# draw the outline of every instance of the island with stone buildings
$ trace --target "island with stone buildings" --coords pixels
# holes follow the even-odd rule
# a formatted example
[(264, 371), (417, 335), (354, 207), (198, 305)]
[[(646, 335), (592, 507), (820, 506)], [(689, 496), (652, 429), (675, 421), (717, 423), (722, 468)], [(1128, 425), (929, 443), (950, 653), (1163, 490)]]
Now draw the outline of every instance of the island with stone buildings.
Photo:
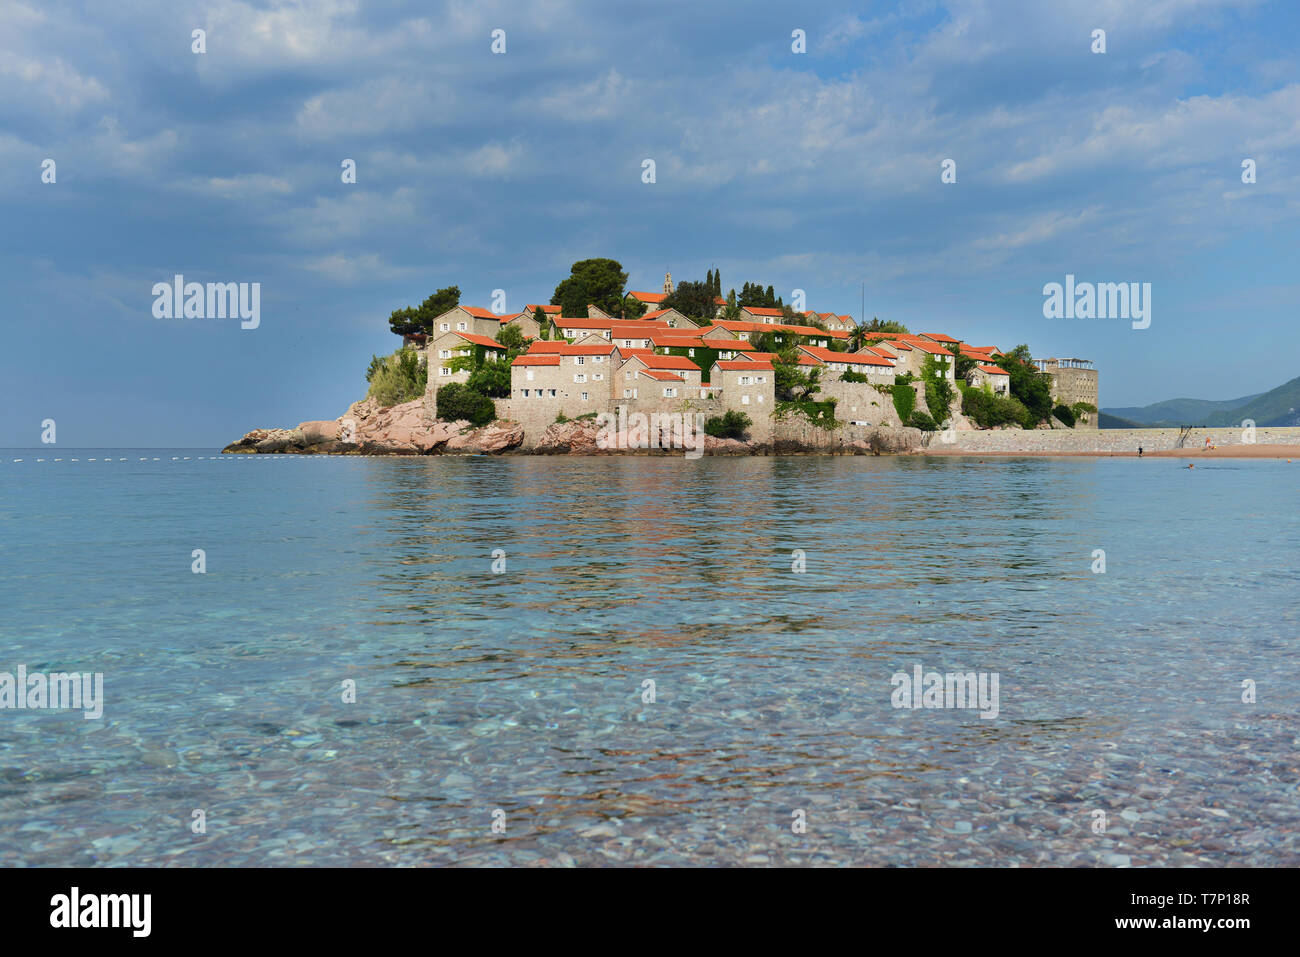
[[(390, 322), (403, 344), (392, 356), (372, 360), (370, 393), (336, 419), (300, 423), (296, 429), (256, 429), (224, 450), (233, 453), (436, 454), (600, 454), (632, 452), (713, 454), (1045, 454), (1134, 452), (1141, 440), (1098, 432), (1098, 371), (1086, 358), (1034, 358), (1028, 348), (966, 342), (940, 331), (910, 331), (900, 324), (792, 308), (756, 284), (722, 297), (720, 281), (711, 269), (707, 280), (675, 287), (669, 274), (660, 293), (634, 291), (580, 307), (589, 288), (558, 288), (554, 301), (510, 314), (462, 304), (455, 286), (431, 296), (421, 309), (398, 310)], [(1145, 429), (1148, 450), (1178, 449), (1188, 438)], [(575, 278), (588, 263), (613, 264), (611, 259), (574, 263)]]

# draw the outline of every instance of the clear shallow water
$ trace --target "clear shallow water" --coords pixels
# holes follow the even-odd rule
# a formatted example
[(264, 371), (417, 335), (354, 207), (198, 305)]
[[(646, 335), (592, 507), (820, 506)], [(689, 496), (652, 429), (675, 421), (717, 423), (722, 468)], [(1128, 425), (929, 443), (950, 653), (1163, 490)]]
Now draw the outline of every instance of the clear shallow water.
[[(0, 456), (0, 669), (103, 671), (106, 703), (101, 721), (70, 712), (0, 710), (0, 865), (677, 864), (1300, 864), (1299, 466), (1277, 461), (1206, 461), (1190, 472), (1176, 460), (831, 458), (408, 458), (213, 456), (208, 450), (19, 450)], [(1001, 714), (892, 708), (890, 676), (919, 662), (928, 670), (998, 672)], [(1258, 703), (1241, 703), (1243, 678), (1257, 682)], [(1093, 548), (1106, 549), (1107, 573), (1091, 573)], [(207, 574), (190, 572), (194, 548), (206, 550)], [(190, 832), (193, 809), (206, 811), (207, 834)], [(792, 810), (806, 811), (807, 833), (791, 833)], [(806, 552), (807, 572), (791, 573), (791, 550)], [(492, 574), (493, 548), (506, 550), (506, 572)], [(356, 704), (341, 702), (343, 680), (356, 681)], [(656, 702), (641, 702), (644, 679), (656, 682)], [(1106, 834), (1091, 831), (1097, 809), (1107, 812)], [(505, 834), (490, 830), (496, 808), (505, 811)]]

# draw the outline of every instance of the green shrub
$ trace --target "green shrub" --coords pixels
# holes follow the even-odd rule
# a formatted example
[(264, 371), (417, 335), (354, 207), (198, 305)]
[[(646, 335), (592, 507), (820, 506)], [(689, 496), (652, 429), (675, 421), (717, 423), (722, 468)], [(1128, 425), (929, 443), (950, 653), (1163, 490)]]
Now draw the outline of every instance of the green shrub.
[(914, 410), (911, 414), (906, 423), (910, 427), (917, 428), (923, 431), (930, 432), (936, 431), (938, 427), (932, 417), (928, 413), (918, 410)]
[(941, 421), (947, 419), (955, 394), (953, 383), (946, 378), (944, 366), (940, 365), (934, 357), (927, 355), (923, 361), (923, 375), (926, 401), (932, 415), (938, 415)]
[(486, 361), (472, 372), (466, 384), (473, 390), (479, 393), (490, 397), (507, 398), (510, 394), (510, 367), (508, 363), (503, 361)]
[(899, 417), (900, 422), (905, 423), (909, 421), (916, 404), (916, 394), (909, 384), (900, 384), (896, 382), (892, 392), (892, 398), (895, 409)]
[(741, 438), (752, 423), (748, 415), (738, 410), (727, 410), (721, 417), (711, 417), (706, 421), (704, 429), (707, 435), (719, 438)]
[(494, 402), (489, 398), (461, 383), (450, 383), (439, 388), (436, 395), (438, 418), (445, 421), (468, 420), (472, 425), (480, 426), (492, 421), (496, 416)]
[(1024, 422), (1032, 417), (1023, 404), (1013, 397), (996, 395), (986, 389), (968, 389), (963, 393), (962, 406), (962, 413), (982, 428), (990, 428), (1001, 425), (1015, 424), (1024, 427)]
[(840, 380), (844, 382), (865, 383), (869, 383), (870, 381), (867, 375), (851, 370), (841, 373)]
[(836, 400), (815, 401), (808, 399), (796, 401), (780, 401), (776, 403), (775, 414), (777, 418), (783, 418), (789, 415), (796, 414), (804, 416), (812, 424), (822, 428), (836, 428), (841, 424), (835, 418)]
[(1064, 424), (1072, 428), (1076, 422), (1075, 414), (1069, 407), (1063, 404), (1057, 404), (1053, 410), (1053, 415)]
[(369, 382), (368, 396), (374, 398), (383, 408), (413, 400), (424, 394), (427, 382), (427, 365), (421, 362), (415, 349), (401, 348), (387, 358), (373, 357), (366, 375)]

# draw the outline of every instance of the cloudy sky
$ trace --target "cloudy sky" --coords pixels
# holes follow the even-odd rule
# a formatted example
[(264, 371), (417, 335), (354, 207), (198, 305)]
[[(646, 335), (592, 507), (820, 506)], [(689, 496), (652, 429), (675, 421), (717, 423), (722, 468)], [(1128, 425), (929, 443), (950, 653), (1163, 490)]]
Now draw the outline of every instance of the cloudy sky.
[[(1102, 405), (1135, 405), (1177, 396), (1226, 398), (1265, 390), (1299, 374), (1300, 12), (1294, 3), (1205, 0), (960, 0), (894, 3), (637, 2), (206, 2), (0, 3), (1, 374), (5, 384), (0, 446), (37, 446), (43, 418), (56, 419), (60, 446), (221, 446), (252, 428), (337, 416), (362, 393), (369, 356), (394, 349), (387, 314), (455, 283), (467, 304), (489, 305), (492, 289), (505, 289), (508, 310), (548, 299), (573, 260), (604, 255), (622, 261), (635, 289), (659, 289), (664, 276), (696, 280), (716, 265), (727, 288), (750, 280), (806, 293), (808, 308), (860, 314), (864, 282), (867, 314), (1004, 348), (1026, 341), (1038, 356), (1083, 356), (1099, 363)], [(1082, 280), (1152, 283), (1152, 326), (1138, 331), (1122, 320), (1043, 318), (1043, 286), (1070, 273)], [(190, 281), (261, 282), (261, 323), (154, 318), (152, 286), (180, 272)], [(342, 160), (356, 160), (357, 183), (341, 183)], [(1242, 160), (1255, 160), (1258, 182), (1242, 183)], [(192, 30), (206, 30), (206, 53), (192, 53)], [(792, 52), (792, 31), (805, 30), (807, 53)], [(944, 160), (956, 162), (956, 183), (940, 182)], [(491, 52), (493, 30), (505, 30), (505, 54)], [(1090, 52), (1097, 28), (1106, 30), (1106, 53)], [(656, 183), (642, 182), (643, 160), (655, 160)], [(55, 160), (55, 183), (41, 182), (44, 160)]]

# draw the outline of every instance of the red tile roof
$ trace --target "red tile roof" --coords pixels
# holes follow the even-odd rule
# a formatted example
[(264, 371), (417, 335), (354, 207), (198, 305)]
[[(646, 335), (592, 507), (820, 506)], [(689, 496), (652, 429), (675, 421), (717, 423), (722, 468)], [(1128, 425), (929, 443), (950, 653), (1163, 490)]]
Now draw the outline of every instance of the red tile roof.
[(632, 357), (641, 361), (647, 368), (660, 369), (674, 369), (688, 371), (699, 371), (699, 367), (687, 357), (668, 355), (657, 355), (648, 351), (646, 354), (638, 354)]
[(960, 341), (944, 334), (922, 333), (921, 335), (933, 340), (946, 343), (956, 343)]
[(720, 360), (715, 363), (720, 370), (729, 371), (773, 371), (771, 362), (763, 361), (731, 360)]
[(489, 310), (476, 307), (462, 306), (460, 308), (471, 315), (480, 318), (484, 318), (497, 320), (500, 319), (500, 315)]
[(559, 366), (562, 358), (558, 355), (530, 354), (523, 354), (515, 358), (512, 363), (512, 366)]
[(667, 297), (666, 294), (635, 291), (632, 291), (627, 294), (640, 301), (647, 303), (660, 303)]
[(506, 347), (495, 340), (481, 335), (459, 331), (451, 334), (456, 335), (465, 340), (478, 345), (504, 351)]
[(655, 334), (651, 336), (651, 341), (655, 347), (664, 348), (699, 348), (729, 351), (756, 350), (757, 347), (744, 340), (704, 339), (696, 335), (689, 335), (674, 331), (678, 334), (668, 335)]
[(942, 346), (937, 343), (924, 340), (912, 340), (909, 344), (914, 348), (935, 355), (940, 355), (951, 356), (952, 354), (948, 349)]
[(744, 311), (751, 314), (769, 316), (784, 316), (784, 312), (781, 308), (759, 307), (746, 306), (740, 308)]
[[(746, 331), (751, 332), (791, 332), (803, 336), (823, 336), (835, 339), (845, 339), (849, 336), (848, 332), (824, 330), (802, 325), (758, 323), (754, 322), (721, 320), (716, 322), (712, 328), (722, 328), (730, 332)], [(698, 330), (701, 334), (709, 330)]]
[(839, 352), (816, 346), (802, 345), (798, 348), (804, 352), (823, 362), (833, 362), (854, 365), (883, 366), (889, 368), (893, 368), (893, 362), (874, 354), (858, 354)]
[(651, 336), (651, 341), (654, 346), (660, 348), (713, 348), (706, 344), (705, 340), (693, 336), (675, 335), (665, 335), (655, 334)]
[[(760, 362), (766, 362), (769, 364), (778, 361), (779, 357), (778, 353), (762, 352), (749, 352), (743, 354), (745, 359)], [(816, 366), (820, 364), (817, 360), (806, 354), (799, 354), (797, 364), (803, 366)]]
[(645, 375), (653, 379), (660, 381), (669, 381), (684, 382), (685, 380), (680, 376), (665, 370), (653, 369), (640, 370), (640, 374)]
[(977, 366), (979, 370), (989, 374), (1006, 375), (1010, 375), (1005, 370), (995, 365), (982, 364)]
[(553, 354), (577, 356), (598, 355), (608, 355), (612, 353), (615, 347), (612, 343), (598, 344), (570, 344), (561, 340), (554, 341), (536, 340), (529, 345), (528, 354)]

